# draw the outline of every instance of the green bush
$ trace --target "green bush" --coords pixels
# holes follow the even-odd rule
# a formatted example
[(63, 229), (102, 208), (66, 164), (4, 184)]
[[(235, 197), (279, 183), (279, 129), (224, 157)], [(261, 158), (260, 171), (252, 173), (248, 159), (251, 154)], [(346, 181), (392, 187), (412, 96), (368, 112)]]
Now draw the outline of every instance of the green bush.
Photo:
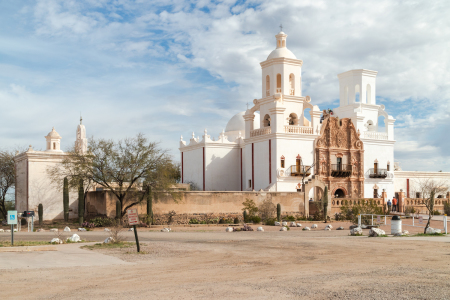
[(225, 224), (225, 219), (224, 218), (220, 218), (218, 223), (221, 224)]
[(265, 222), (265, 225), (274, 226), (276, 221), (277, 221), (277, 218), (269, 218), (271, 219), (267, 219)]
[(290, 221), (292, 222), (296, 220), (297, 219), (293, 216), (288, 216), (290, 215), (286, 216), (282, 218), (284, 222), (285, 221)]
[(252, 218), (251, 216), (251, 220), (252, 220), (254, 224), (260, 223), (261, 221), (261, 217), (257, 216), (253, 216)]
[(444, 204), (444, 214), (447, 214), (445, 215), (450, 216), (450, 203), (447, 201), (445, 201)]
[(239, 224), (239, 219), (237, 216), (234, 220), (234, 224)]
[[(383, 208), (377, 206), (373, 199), (365, 200), (367, 199), (360, 199), (357, 204), (350, 206), (345, 205), (341, 207), (341, 214), (345, 216), (345, 219), (350, 220), (354, 224), (358, 224), (358, 214), (372, 214), (383, 215)], [(362, 218), (362, 224), (369, 225), (372, 219), (366, 218)]]
[(105, 227), (113, 225), (114, 221), (114, 220), (109, 218), (103, 217), (96, 217), (92, 219), (91, 218), (90, 223), (92, 223), (96, 226), (94, 227)]
[(189, 224), (199, 224), (199, 221), (198, 220), (194, 218), (195, 219), (190, 219)]
[(435, 215), (441, 215), (440, 211), (436, 210), (434, 210), (432, 214)]

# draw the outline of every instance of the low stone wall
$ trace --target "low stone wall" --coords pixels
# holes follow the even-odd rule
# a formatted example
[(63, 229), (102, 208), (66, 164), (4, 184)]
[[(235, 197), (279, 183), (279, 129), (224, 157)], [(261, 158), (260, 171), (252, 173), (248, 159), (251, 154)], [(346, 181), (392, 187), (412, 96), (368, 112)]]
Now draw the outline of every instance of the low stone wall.
[[(300, 192), (216, 192), (191, 191), (179, 192), (179, 199), (175, 199), (168, 193), (154, 193), (153, 206), (153, 212), (155, 217), (160, 218), (168, 218), (167, 214), (172, 211), (176, 212), (175, 218), (180, 224), (184, 224), (185, 220), (210, 214), (217, 216), (241, 216), (243, 207), (242, 203), (247, 199), (252, 199), (258, 207), (264, 201), (268, 199), (275, 205), (280, 202), (283, 214), (296, 215), (305, 215), (305, 209), (304, 194)], [(101, 214), (110, 217), (114, 217), (116, 208), (116, 198), (111, 192), (105, 191), (100, 192), (89, 192), (87, 196), (87, 207), (89, 215)], [(146, 202), (144, 201), (136, 206), (140, 215), (146, 214)], [(129, 198), (127, 203), (133, 199)], [(308, 204), (306, 209), (308, 212)]]
[[(409, 207), (413, 207), (415, 211), (415, 213), (424, 214), (428, 214), (428, 211), (424, 203), (422, 202), (425, 201), (421, 198), (407, 198), (403, 199), (402, 212), (406, 212), (404, 211)], [(436, 198), (435, 201), (434, 210), (438, 211), (442, 214), (444, 214), (444, 203), (448, 202), (450, 200), (447, 198)]]

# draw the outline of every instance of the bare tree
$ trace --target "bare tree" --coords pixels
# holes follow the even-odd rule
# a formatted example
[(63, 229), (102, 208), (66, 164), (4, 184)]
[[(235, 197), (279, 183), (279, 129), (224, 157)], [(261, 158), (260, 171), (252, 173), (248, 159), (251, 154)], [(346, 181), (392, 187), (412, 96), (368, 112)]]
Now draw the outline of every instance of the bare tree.
[(418, 192), (422, 197), (423, 202), (428, 212), (428, 220), (426, 225), (424, 229), (424, 233), (426, 233), (426, 230), (430, 227), (430, 223), (434, 212), (435, 196), (442, 193), (446, 192), (448, 189), (448, 182), (444, 180), (436, 180), (429, 178), (420, 178), (422, 179), (417, 179), (413, 181), (413, 186), (412, 186), (416, 193)]
[[(85, 198), (90, 187), (94, 184), (98, 185), (110, 191), (116, 196), (121, 205), (120, 217), (124, 216), (127, 209), (140, 203), (146, 199), (146, 195), (151, 190), (155, 192), (160, 191), (170, 192), (170, 188), (180, 179), (180, 171), (166, 151), (159, 148), (157, 143), (150, 142), (141, 133), (135, 137), (117, 141), (91, 138), (89, 141), (87, 154), (79, 154), (74, 147), (69, 151), (60, 168), (55, 168), (48, 170), (53, 182), (57, 183), (65, 177), (74, 178), (73, 187), (77, 187), (81, 178), (84, 182), (86, 192)], [(174, 198), (177, 199), (179, 193), (171, 192)]]
[(15, 187), (15, 164), (14, 159), (15, 155), (14, 151), (10, 151), (6, 150), (7, 151), (0, 151), (0, 214), (4, 220), (7, 216), (6, 200), (7, 196), (9, 190)]
[(262, 220), (265, 221), (271, 218), (273, 218), (276, 213), (276, 205), (272, 203), (271, 199), (265, 199), (260, 205), (258, 208), (258, 211), (260, 215)]

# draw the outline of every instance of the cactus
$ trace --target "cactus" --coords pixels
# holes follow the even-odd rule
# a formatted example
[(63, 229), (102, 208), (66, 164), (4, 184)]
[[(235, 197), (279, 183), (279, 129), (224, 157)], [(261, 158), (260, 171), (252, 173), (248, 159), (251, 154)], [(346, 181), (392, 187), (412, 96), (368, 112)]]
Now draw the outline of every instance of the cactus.
[(247, 211), (245, 210), (244, 209), (243, 214), (244, 222), (247, 222), (248, 216), (247, 215)]
[(327, 222), (327, 218), (328, 202), (328, 188), (329, 187), (325, 186), (325, 190), (322, 198), (323, 206), (324, 218), (326, 224)]
[(153, 200), (152, 190), (151, 186), (148, 186), (147, 203), (147, 212), (148, 220), (147, 218), (148, 225), (154, 224), (153, 223), (153, 212), (152, 208)]
[(121, 219), (122, 215), (121, 216), (122, 208), (121, 203), (118, 199), (116, 202), (116, 217), (119, 221)]
[(279, 202), (277, 205), (277, 221), (280, 222), (281, 222), (281, 205)]
[(234, 224), (239, 224), (239, 219), (237, 216), (234, 220)]
[(63, 191), (63, 202), (64, 220), (66, 222), (68, 222), (69, 218), (69, 194), (68, 181), (67, 177), (64, 178)]
[(39, 224), (39, 226), (42, 226), (43, 224), (43, 205), (41, 204), (39, 204), (38, 207)]
[(80, 180), (78, 198), (78, 210), (79, 224), (80, 226), (83, 224), (84, 220), (85, 205), (84, 198), (84, 189), (83, 180)]

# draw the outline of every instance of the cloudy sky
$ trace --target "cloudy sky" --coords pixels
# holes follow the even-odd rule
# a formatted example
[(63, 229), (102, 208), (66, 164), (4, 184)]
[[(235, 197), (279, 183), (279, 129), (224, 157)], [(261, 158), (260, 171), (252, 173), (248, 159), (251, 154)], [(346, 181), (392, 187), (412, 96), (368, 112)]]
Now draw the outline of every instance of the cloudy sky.
[(281, 22), (288, 37), (287, 46), (303, 63), (303, 94), (311, 96), (313, 102), (324, 109), (338, 106), (338, 85), (337, 74), (352, 69), (364, 68), (378, 71), (377, 84), (377, 100), (397, 120), (395, 132), (396, 143), (395, 160), (400, 162), (404, 170), (450, 171), (450, 1), (347, 1), (293, 0), (247, 1), (97, 0), (39, 0), (35, 1), (0, 1), (0, 148), (32, 145), (36, 150), (45, 148), (44, 136), (54, 127), (63, 136), (62, 147), (66, 148), (74, 142), (76, 129), (81, 111), (89, 136), (118, 139), (142, 132), (178, 157), (177, 150), (180, 134), (187, 138), (194, 132), (199, 136), (207, 126), (209, 134), (217, 136), (234, 114), (246, 109), (246, 103), (261, 97), (260, 63), (275, 47), (275, 36)]

